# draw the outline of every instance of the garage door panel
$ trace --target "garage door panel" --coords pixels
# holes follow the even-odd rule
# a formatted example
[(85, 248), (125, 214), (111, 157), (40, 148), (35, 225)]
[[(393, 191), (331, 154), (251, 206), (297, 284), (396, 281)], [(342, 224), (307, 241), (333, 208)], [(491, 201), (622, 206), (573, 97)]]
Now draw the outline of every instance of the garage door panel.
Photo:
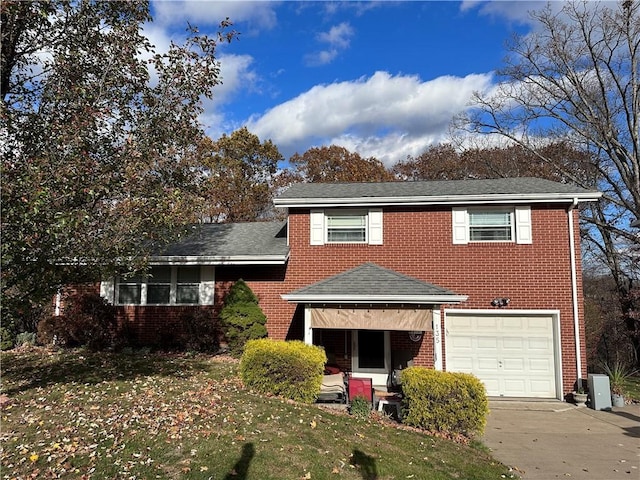
[(502, 362), (502, 367), (506, 375), (514, 372), (517, 374), (525, 372), (525, 359), (521, 358), (505, 358)]
[(507, 317), (502, 319), (502, 329), (505, 331), (517, 331), (519, 332), (523, 330), (525, 321), (519, 317)]
[(498, 319), (494, 317), (485, 317), (483, 318), (479, 318), (473, 319), (470, 323), (475, 325), (476, 328), (483, 329), (494, 329), (498, 327)]
[(527, 324), (526, 327), (529, 332), (535, 332), (536, 330), (542, 332), (548, 332), (548, 317), (529, 317), (526, 321)]
[(494, 337), (478, 337), (477, 340), (477, 348), (482, 349), (496, 349), (498, 346), (498, 339)]
[(473, 341), (472, 337), (466, 336), (456, 336), (452, 338), (451, 343), (452, 347), (457, 351), (465, 349), (471, 350), (473, 347)]
[(530, 389), (535, 397), (548, 397), (555, 396), (555, 382), (551, 382), (543, 380), (534, 380), (536, 379), (530, 381)]
[(450, 359), (451, 365), (454, 366), (456, 372), (457, 371), (467, 373), (471, 373), (474, 369), (474, 359), (470, 357), (455, 356)]
[(556, 398), (556, 369), (554, 345), (553, 319), (550, 315), (484, 314), (467, 313), (463, 314), (448, 313), (446, 319), (446, 337), (447, 371), (461, 371), (474, 374), (483, 382), (489, 396), (533, 397)]
[(520, 337), (504, 337), (502, 340), (502, 345), (505, 350), (509, 349), (520, 350), (524, 349), (524, 339)]
[(548, 338), (539, 338), (533, 337), (535, 338), (527, 338), (527, 348), (531, 351), (538, 351), (545, 354), (548, 353), (552, 353), (553, 351), (552, 339)]
[(499, 396), (500, 394), (500, 385), (498, 379), (486, 379), (482, 381), (485, 387), (488, 396)]
[(497, 373), (499, 370), (499, 365), (497, 359), (483, 358), (479, 358), (477, 361), (477, 371), (481, 372), (492, 373)]
[(521, 396), (521, 392), (526, 391), (527, 387), (525, 379), (521, 378), (505, 378), (503, 383), (504, 387), (503, 389), (504, 393), (504, 396)]
[(530, 372), (540, 375), (541, 374), (545, 375), (549, 375), (553, 373), (553, 366), (554, 368), (553, 362), (549, 359), (530, 359), (528, 364)]
[(472, 329), (472, 323), (473, 319), (469, 317), (465, 317), (459, 316), (461, 317), (456, 317), (452, 318), (449, 324), (450, 327), (457, 330), (464, 329)]

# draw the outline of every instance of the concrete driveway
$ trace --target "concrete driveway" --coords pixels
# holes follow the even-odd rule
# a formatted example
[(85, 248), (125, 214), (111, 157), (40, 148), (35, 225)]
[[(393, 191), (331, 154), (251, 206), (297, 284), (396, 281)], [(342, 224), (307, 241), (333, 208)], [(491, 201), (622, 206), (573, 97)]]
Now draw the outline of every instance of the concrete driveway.
[(558, 401), (530, 401), (490, 400), (489, 407), (491, 411), (482, 441), (489, 448), (496, 459), (509, 466), (524, 479), (538, 479), (547, 480), (557, 478), (612, 480), (624, 478), (636, 480), (640, 477), (640, 406), (633, 405), (606, 411), (598, 411)]

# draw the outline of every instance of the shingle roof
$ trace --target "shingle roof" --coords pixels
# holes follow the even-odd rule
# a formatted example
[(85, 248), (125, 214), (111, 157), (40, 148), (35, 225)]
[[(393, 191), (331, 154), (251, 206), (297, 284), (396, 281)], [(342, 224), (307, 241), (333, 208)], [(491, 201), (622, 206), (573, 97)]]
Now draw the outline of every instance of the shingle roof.
[(256, 222), (225, 224), (204, 224), (195, 226), (192, 234), (177, 242), (170, 245), (151, 260), (157, 263), (174, 258), (199, 257), (200, 261), (205, 260), (212, 263), (232, 263), (236, 261), (269, 259), (283, 263), (288, 256), (289, 250), (286, 237), (286, 222)]
[(577, 197), (586, 199), (597, 198), (600, 193), (571, 185), (538, 178), (522, 177), (479, 180), (474, 179), (445, 181), (423, 181), (364, 183), (306, 183), (294, 184), (275, 199), (276, 205), (287, 206), (293, 203), (309, 203), (336, 200), (360, 200), (365, 202), (369, 200), (384, 200), (399, 203), (403, 201), (420, 201), (424, 202), (435, 201), (464, 201), (465, 197), (482, 197), (487, 199), (505, 197), (554, 198), (558, 197), (565, 198)]
[(461, 296), (449, 290), (385, 268), (373, 263), (366, 263), (354, 268), (322, 280), (316, 283), (303, 287), (283, 296), (286, 300), (303, 302), (312, 301), (372, 302), (403, 303), (456, 303), (466, 300), (466, 296)]

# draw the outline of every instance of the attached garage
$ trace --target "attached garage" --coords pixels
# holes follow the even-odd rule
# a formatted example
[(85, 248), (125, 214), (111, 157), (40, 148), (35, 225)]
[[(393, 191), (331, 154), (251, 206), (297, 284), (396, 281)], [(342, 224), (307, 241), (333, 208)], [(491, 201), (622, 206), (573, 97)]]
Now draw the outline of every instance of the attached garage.
[(559, 398), (560, 386), (560, 367), (561, 363), (558, 339), (558, 313), (546, 311), (519, 312), (515, 311), (465, 311), (447, 310), (445, 314), (445, 346), (446, 370), (471, 373), (477, 376), (485, 385), (489, 396), (502, 397)]

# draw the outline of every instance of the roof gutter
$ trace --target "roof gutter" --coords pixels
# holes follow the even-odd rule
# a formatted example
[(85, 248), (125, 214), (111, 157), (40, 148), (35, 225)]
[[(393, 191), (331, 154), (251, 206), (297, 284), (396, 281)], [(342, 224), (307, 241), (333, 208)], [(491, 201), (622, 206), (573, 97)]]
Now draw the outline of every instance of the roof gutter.
[(495, 203), (562, 203), (578, 201), (596, 201), (602, 196), (602, 192), (591, 192), (578, 195), (574, 193), (547, 194), (498, 194), (464, 195), (422, 196), (382, 197), (351, 197), (329, 198), (274, 198), (274, 206), (279, 207), (292, 207), (296, 208), (313, 207), (356, 206), (362, 207), (371, 206), (402, 205), (411, 206), (427, 205), (470, 204)]
[(464, 302), (469, 298), (465, 295), (346, 295), (332, 295), (328, 294), (324, 295), (307, 295), (303, 293), (301, 294), (283, 294), (280, 298), (293, 303), (300, 303), (351, 304), (358, 304), (360, 303), (373, 304), (456, 304)]
[(288, 260), (289, 254), (284, 255), (240, 255), (218, 256), (154, 256), (150, 258), (149, 265), (284, 265)]

